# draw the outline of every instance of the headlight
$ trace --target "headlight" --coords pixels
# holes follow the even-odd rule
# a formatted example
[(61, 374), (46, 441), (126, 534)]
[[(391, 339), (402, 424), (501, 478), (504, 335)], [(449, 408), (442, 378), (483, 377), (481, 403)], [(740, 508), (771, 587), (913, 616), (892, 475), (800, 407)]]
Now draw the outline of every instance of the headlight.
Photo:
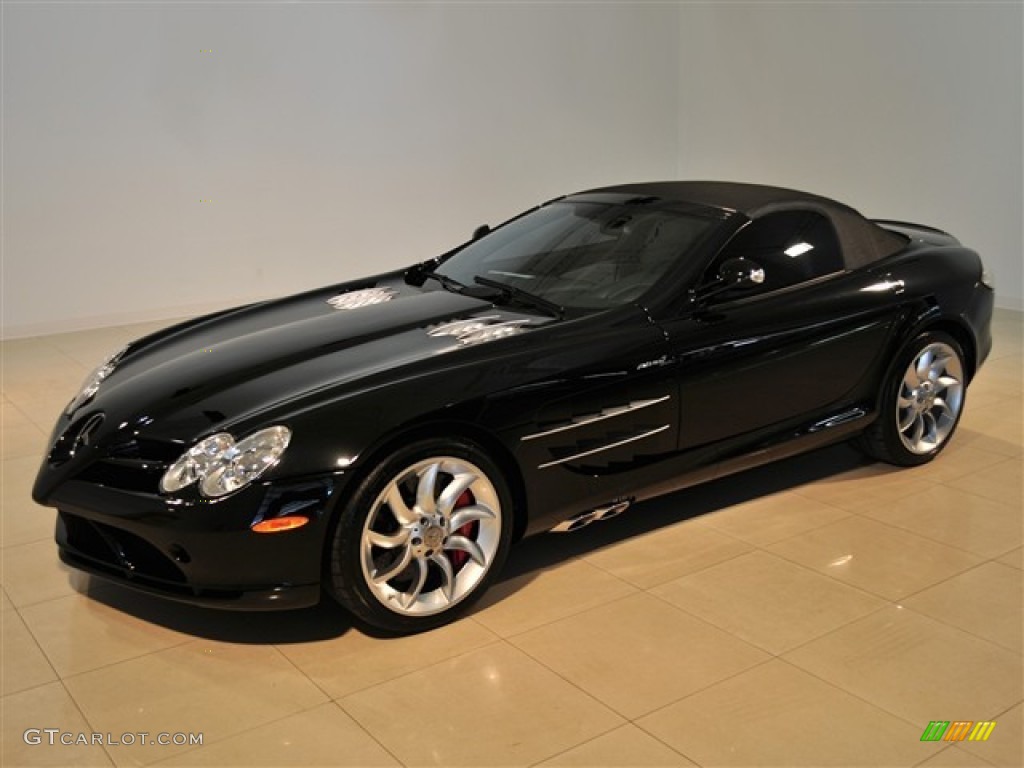
[(290, 441), (291, 431), (285, 426), (274, 426), (255, 433), (236, 443), (229, 433), (219, 433), (206, 438), (184, 453), (164, 474), (160, 482), (160, 489), (166, 493), (173, 493), (198, 481), (200, 493), (208, 497), (219, 497), (239, 489), (254, 481), (279, 461)]
[(97, 392), (101, 384), (115, 369), (117, 364), (129, 347), (126, 346), (109, 356), (87, 376), (79, 391), (67, 406), (65, 413), (69, 415), (91, 399)]

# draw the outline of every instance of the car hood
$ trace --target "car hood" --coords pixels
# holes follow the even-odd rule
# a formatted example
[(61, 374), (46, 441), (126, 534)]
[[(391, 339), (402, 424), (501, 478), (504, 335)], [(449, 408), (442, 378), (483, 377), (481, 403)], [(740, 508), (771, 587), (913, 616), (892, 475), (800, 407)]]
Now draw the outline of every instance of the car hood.
[(433, 288), (408, 286), (400, 278), (375, 282), (376, 290), (356, 297), (383, 301), (340, 309), (346, 302), (330, 300), (366, 289), (366, 283), (339, 286), (209, 316), (158, 333), (134, 343), (92, 402), (79, 409), (83, 413), (98, 409), (112, 422), (150, 437), (183, 441), (213, 430), (230, 429), (252, 417), (292, 413), (304, 409), (304, 401), (322, 403), (336, 392), (339, 397), (430, 366), (437, 356), (468, 353), (482, 345), (451, 334), (459, 327), (445, 329), (443, 324), (472, 319), (489, 326), (508, 322), (521, 333), (554, 321), (550, 318), (497, 307), (489, 301)]

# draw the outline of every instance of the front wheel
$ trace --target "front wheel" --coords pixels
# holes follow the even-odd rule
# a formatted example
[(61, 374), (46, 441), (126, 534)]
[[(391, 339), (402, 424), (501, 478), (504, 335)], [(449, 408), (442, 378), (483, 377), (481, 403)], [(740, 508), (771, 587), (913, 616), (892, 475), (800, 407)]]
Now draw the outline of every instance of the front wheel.
[(498, 468), (482, 450), (465, 440), (426, 440), (396, 451), (360, 483), (349, 507), (341, 513), (333, 533), (331, 552), (331, 583), (335, 596), (347, 609), (368, 624), (385, 631), (406, 633), (427, 630), (448, 622), (483, 593), (499, 571), (509, 548), (512, 526), (512, 506), (507, 486)]
[(883, 385), (882, 400), (879, 417), (860, 438), (859, 446), (872, 457), (897, 465), (914, 466), (931, 461), (947, 444), (957, 427), (964, 404), (967, 381), (965, 375), (964, 355), (958, 342), (946, 333), (926, 332), (914, 339), (901, 353), (888, 381)]

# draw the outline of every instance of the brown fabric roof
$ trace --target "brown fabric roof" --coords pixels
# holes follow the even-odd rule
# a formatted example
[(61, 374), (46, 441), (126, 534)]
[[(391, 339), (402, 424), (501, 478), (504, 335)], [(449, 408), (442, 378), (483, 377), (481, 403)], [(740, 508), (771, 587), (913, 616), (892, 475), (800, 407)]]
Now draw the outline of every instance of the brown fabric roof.
[(753, 219), (775, 211), (798, 209), (817, 211), (830, 219), (839, 238), (847, 268), (857, 268), (894, 254), (904, 248), (906, 241), (902, 236), (891, 232), (866, 219), (854, 209), (831, 199), (795, 190), (762, 185), (715, 181), (664, 181), (618, 185), (588, 190), (582, 194), (620, 194), (641, 197), (657, 197), (665, 200), (696, 204), (741, 213)]

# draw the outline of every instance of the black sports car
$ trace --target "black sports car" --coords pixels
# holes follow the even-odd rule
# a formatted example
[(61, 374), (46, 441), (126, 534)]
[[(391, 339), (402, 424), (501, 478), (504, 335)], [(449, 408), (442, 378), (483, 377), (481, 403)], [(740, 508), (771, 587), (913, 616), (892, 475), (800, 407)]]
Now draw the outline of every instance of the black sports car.
[(398, 271), (202, 317), (136, 341), (102, 363), (60, 417), (33, 490), (36, 501), (59, 509), (56, 538), (65, 563), (156, 594), (207, 605), (251, 609), (306, 606), (318, 602), (323, 588), (362, 621), (390, 631), (418, 631), (448, 622), (494, 581), (513, 541), (544, 531), (571, 531), (621, 512), (636, 501), (848, 438), (876, 459), (909, 466), (931, 461), (949, 441), (963, 409), (966, 387), (990, 351), (993, 292), (979, 256), (947, 233), (919, 225), (866, 219), (847, 206), (809, 194), (770, 187), (720, 182), (664, 182), (609, 187), (558, 198), (518, 216), (439, 257)]

